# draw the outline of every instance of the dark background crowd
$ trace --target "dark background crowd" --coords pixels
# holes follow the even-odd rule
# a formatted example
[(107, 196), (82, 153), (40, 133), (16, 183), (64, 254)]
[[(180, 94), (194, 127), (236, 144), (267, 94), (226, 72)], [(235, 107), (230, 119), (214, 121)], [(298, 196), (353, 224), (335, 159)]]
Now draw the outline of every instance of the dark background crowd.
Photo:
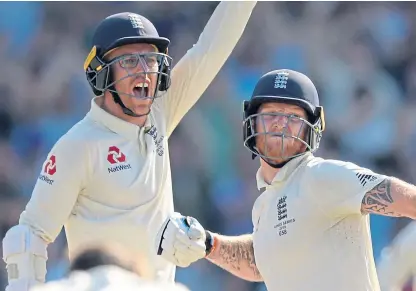
[[(262, 2), (257, 5), (240, 41), (221, 71), (196, 105), (186, 116), (169, 140), (176, 210), (196, 217), (207, 229), (230, 235), (251, 232), (251, 208), (258, 194), (255, 178), (259, 160), (251, 161), (251, 155), (242, 145), (242, 100), (249, 98), (256, 82), (263, 73), (278, 68), (287, 68), (301, 71), (310, 77), (316, 85), (325, 111), (327, 126), (318, 156), (350, 161), (384, 174), (396, 176), (412, 183), (416, 182), (415, 144), (416, 136), (416, 25), (415, 16), (416, 2), (315, 2)], [(92, 94), (83, 73), (83, 62), (90, 48), (91, 35), (96, 24), (103, 18), (114, 13), (128, 11), (142, 14), (153, 22), (161, 35), (171, 39), (170, 53), (176, 63), (196, 41), (218, 2), (0, 2), (0, 159), (0, 238), (16, 221), (28, 200), (47, 154), (57, 139), (82, 118), (89, 109)], [(248, 283), (235, 278), (207, 262), (203, 261), (177, 271), (177, 280), (198, 291), (213, 290), (265, 290), (263, 284)], [(382, 250), (409, 220), (372, 216), (371, 220), (374, 254), (377, 262)], [(49, 246), (48, 281), (63, 277), (68, 265), (64, 232)], [(2, 261), (0, 267), (0, 287), (6, 286), (6, 273)]]

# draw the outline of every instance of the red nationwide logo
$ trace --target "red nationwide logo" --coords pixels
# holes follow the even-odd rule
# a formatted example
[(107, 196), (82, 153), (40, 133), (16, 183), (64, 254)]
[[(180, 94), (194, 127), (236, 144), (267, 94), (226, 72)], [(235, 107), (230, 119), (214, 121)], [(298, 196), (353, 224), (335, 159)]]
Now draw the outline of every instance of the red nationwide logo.
[[(107, 160), (110, 164), (114, 165), (115, 164), (124, 163), (126, 160), (126, 156), (122, 153), (118, 147), (114, 146), (110, 146), (108, 151)], [(112, 173), (128, 169), (132, 169), (130, 164), (121, 164), (123, 165), (118, 165), (111, 167), (108, 168), (108, 173)]]
[(56, 158), (53, 154), (49, 159), (47, 163), (45, 165), (44, 169), (44, 173), (45, 173), (52, 176), (53, 175), (55, 174), (57, 169), (56, 168)]

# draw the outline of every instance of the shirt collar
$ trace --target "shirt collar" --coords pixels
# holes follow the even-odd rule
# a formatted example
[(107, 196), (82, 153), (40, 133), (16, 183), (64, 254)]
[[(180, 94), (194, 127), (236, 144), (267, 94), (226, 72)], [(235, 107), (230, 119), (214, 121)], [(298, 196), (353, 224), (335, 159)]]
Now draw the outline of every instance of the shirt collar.
[(131, 123), (123, 120), (109, 113), (96, 104), (97, 100), (100, 96), (93, 98), (91, 102), (91, 108), (87, 115), (91, 119), (103, 125), (112, 131), (126, 138), (131, 140), (135, 140), (139, 137), (140, 131), (144, 130), (145, 131), (149, 130), (151, 126), (149, 115), (146, 121), (144, 127), (141, 127)]
[[(295, 169), (297, 169), (300, 164), (309, 160), (313, 157), (312, 153), (308, 152), (291, 160), (284, 166), (280, 169), (274, 178), (271, 184), (273, 184), (277, 182), (281, 182), (285, 180), (293, 173)], [(263, 176), (261, 172), (261, 168), (259, 168), (256, 174), (257, 186), (257, 187), (260, 191), (262, 188), (266, 188), (271, 185), (266, 182), (265, 181)]]

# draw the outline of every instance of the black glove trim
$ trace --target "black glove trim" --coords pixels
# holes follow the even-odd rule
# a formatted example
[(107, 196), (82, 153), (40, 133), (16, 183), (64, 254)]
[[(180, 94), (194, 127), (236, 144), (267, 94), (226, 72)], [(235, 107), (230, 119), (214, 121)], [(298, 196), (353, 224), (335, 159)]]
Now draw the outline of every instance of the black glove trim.
[(211, 252), (213, 248), (214, 242), (214, 238), (211, 234), (210, 232), (205, 230), (206, 238), (205, 242), (206, 250), (205, 252), (206, 254), (207, 257)]
[(170, 219), (166, 224), (161, 235), (161, 236), (158, 248), (157, 255), (161, 255), (163, 251), (162, 246), (162, 242), (164, 238), (164, 234), (167, 228), (169, 223), (170, 223)]

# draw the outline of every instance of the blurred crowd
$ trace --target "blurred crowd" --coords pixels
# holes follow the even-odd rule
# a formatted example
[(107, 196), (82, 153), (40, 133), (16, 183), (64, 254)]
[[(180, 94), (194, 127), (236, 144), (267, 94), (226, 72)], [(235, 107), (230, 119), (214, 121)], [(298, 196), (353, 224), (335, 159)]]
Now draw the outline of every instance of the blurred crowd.
[[(249, 98), (256, 82), (262, 74), (273, 69), (286, 68), (302, 71), (316, 83), (325, 112), (327, 128), (317, 155), (327, 158), (347, 160), (381, 173), (395, 176), (416, 184), (416, 163), (412, 163), (416, 152), (416, 69), (416, 22), (413, 16), (416, 11), (416, 4), (412, 2), (261, 2), (257, 6), (241, 39), (228, 61), (198, 103), (187, 115), (169, 140), (176, 210), (195, 217), (208, 229), (228, 235), (252, 232), (251, 209), (258, 194), (255, 181), (258, 160), (252, 160), (251, 155), (242, 145), (242, 100)], [(0, 238), (16, 221), (28, 200), (47, 154), (57, 139), (82, 118), (89, 109), (92, 94), (83, 73), (83, 62), (89, 50), (90, 37), (96, 24), (104, 17), (117, 12), (130, 11), (142, 14), (153, 22), (161, 35), (172, 39), (170, 53), (176, 63), (196, 41), (218, 2), (0, 2), (0, 134)], [(228, 290), (255, 291), (265, 290), (263, 284), (245, 282), (204, 261), (185, 269), (178, 268), (177, 279), (193, 290)], [(371, 216), (374, 255), (377, 261), (381, 251), (409, 220)], [(68, 267), (65, 238), (63, 233), (49, 246), (48, 281), (62, 278)], [(6, 285), (4, 265), (0, 262), (0, 287)]]

